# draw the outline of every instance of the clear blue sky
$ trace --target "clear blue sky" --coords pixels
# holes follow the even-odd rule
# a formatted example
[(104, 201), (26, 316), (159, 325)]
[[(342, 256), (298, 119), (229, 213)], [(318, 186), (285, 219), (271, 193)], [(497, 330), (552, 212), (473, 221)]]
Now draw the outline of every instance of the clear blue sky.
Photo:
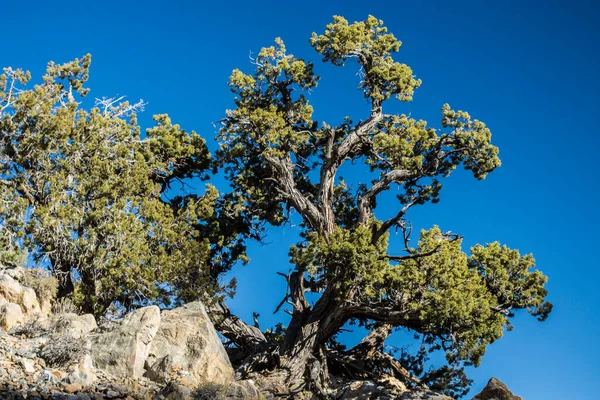
[[(356, 21), (372, 14), (382, 19), (404, 44), (398, 56), (424, 81), (411, 104), (390, 107), (437, 124), (440, 106), (446, 102), (486, 122), (492, 130), (494, 143), (500, 147), (503, 166), (480, 183), (459, 172), (446, 181), (439, 204), (414, 209), (411, 216), (418, 228), (436, 224), (465, 236), (466, 246), (498, 240), (525, 253), (533, 252), (540, 268), (550, 277), (548, 287), (555, 310), (544, 324), (524, 315), (516, 317), (515, 330), (490, 347), (480, 367), (469, 372), (475, 381), (471, 396), (478, 392), (491, 376), (497, 376), (524, 399), (589, 399), (597, 397), (600, 315), (596, 297), (600, 268), (597, 256), (599, 216), (598, 157), (600, 142), (597, 126), (600, 60), (599, 6), (593, 0), (501, 1), (319, 1), (273, 2), (221, 1), (206, 5), (198, 1), (145, 1), (140, 3), (107, 0), (102, 2), (62, 1), (1, 2), (2, 46), (0, 65), (30, 69), (37, 79), (49, 60), (61, 62), (92, 52), (91, 96), (127, 95), (132, 100), (142, 98), (149, 102), (143, 123), (154, 113), (169, 113), (174, 121), (207, 137), (213, 150), (215, 130), (211, 123), (220, 119), (233, 100), (226, 85), (229, 73), (235, 66), (251, 71), (248, 54), (270, 44), (275, 37), (282, 36), (290, 52), (318, 62), (307, 41), (312, 31), (321, 31), (335, 13)], [(265, 246), (251, 245), (251, 265), (238, 268), (239, 292), (231, 308), (249, 321), (252, 311), (260, 311), (263, 328), (285, 317), (271, 314), (284, 289), (283, 282), (274, 272), (288, 270), (287, 248), (297, 238), (297, 227), (288, 227), (271, 232)], [(356, 87), (355, 67), (342, 69), (316, 64), (322, 81), (310, 98), (316, 109), (316, 117), (334, 124), (347, 114), (359, 120), (368, 111)], [(402, 334), (389, 344), (402, 345)], [(357, 340), (356, 333), (345, 336), (349, 342)]]

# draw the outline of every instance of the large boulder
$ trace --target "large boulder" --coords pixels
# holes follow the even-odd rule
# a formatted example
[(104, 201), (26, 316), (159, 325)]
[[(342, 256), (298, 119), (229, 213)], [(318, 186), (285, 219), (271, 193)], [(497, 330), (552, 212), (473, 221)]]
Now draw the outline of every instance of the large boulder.
[(97, 324), (94, 316), (90, 314), (78, 315), (74, 313), (67, 313), (63, 314), (57, 315), (52, 318), (52, 329), (55, 333), (59, 333), (64, 335), (68, 335), (74, 338), (82, 338), (97, 328)]
[(39, 303), (35, 292), (33, 288), (27, 287), (22, 287), (21, 298), (19, 303), (22, 309), (25, 314), (30, 315), (36, 314), (41, 312), (41, 308)]
[(20, 283), (16, 280), (10, 275), (3, 270), (0, 274), (0, 296), (4, 301), (18, 304), (21, 300), (23, 288)]
[(116, 328), (106, 332), (90, 334), (92, 359), (95, 367), (101, 369), (114, 376), (120, 378), (128, 377), (139, 378), (144, 374), (144, 366), (153, 340), (158, 330), (161, 318), (159, 308), (155, 306), (149, 306), (137, 310), (125, 316), (122, 322)]
[(192, 302), (178, 308), (162, 312), (160, 327), (152, 343), (147, 365), (147, 376), (153, 380), (166, 382), (174, 379), (186, 386), (195, 386), (204, 382), (212, 382), (225, 385), (231, 383), (234, 378), (234, 372), (226, 352), (201, 302)]
[(8, 302), (11, 303), (18, 304), (25, 315), (33, 315), (41, 312), (41, 308), (36, 294), (34, 289), (21, 285), (15, 277), (17, 275), (8, 273), (10, 270), (2, 270), (0, 274), (0, 303)]
[(4, 303), (0, 305), (0, 329), (7, 331), (20, 324), (24, 321), (24, 316), (19, 305), (14, 303)]
[(485, 388), (478, 394), (472, 400), (523, 400), (522, 397), (514, 395), (503, 382), (492, 376)]

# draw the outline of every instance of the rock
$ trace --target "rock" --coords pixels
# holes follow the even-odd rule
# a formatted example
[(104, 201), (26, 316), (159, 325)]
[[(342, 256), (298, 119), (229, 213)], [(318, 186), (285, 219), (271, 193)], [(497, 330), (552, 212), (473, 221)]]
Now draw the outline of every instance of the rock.
[(119, 392), (112, 390), (108, 390), (106, 393), (106, 398), (111, 399), (118, 398), (122, 396), (123, 395)]
[(187, 386), (195, 386), (204, 382), (212, 382), (220, 384), (228, 384), (234, 381), (234, 372), (226, 352), (201, 302), (193, 302), (172, 310), (166, 310), (162, 312), (160, 327), (152, 343), (148, 364), (147, 376), (153, 380), (166, 382), (180, 371), (187, 371), (190, 375), (178, 377), (178, 382)]
[(42, 387), (56, 384), (61, 378), (57, 371), (45, 370), (39, 375), (37, 379), (37, 383), (41, 385)]
[(40, 310), (41, 314), (47, 317), (51, 316), (53, 304), (52, 299), (43, 298), (43, 297), (38, 299), (40, 304)]
[(4, 274), (0, 274), (0, 296), (7, 302), (19, 304), (23, 288), (16, 280), (7, 273), (2, 273)]
[(15, 273), (10, 273), (6, 271), (18, 271), (18, 269), (12, 269), (10, 270), (3, 270), (0, 276), (0, 303), (13, 303), (19, 305), (23, 313), (27, 315), (33, 315), (41, 312), (41, 308), (35, 292), (33, 288), (22, 286), (16, 279), (23, 274)]
[(35, 364), (34, 360), (26, 358), (23, 358), (18, 361), (21, 366), (26, 373), (31, 374), (35, 372)]
[(173, 382), (170, 382), (165, 386), (161, 392), (161, 398), (168, 400), (193, 400), (192, 389), (189, 387), (183, 386)]
[(424, 389), (416, 389), (405, 392), (400, 399), (407, 400), (454, 400), (450, 397), (430, 390)]
[(69, 372), (67, 377), (67, 381), (72, 384), (76, 384), (84, 386), (88, 386), (92, 384), (96, 379), (96, 374), (95, 376), (91, 355), (88, 348), (88, 350), (77, 363), (73, 364), (69, 367)]
[(503, 382), (494, 377), (492, 377), (489, 381), (484, 389), (478, 394), (472, 400), (523, 400), (522, 397), (514, 395)]
[(383, 386), (371, 381), (356, 381), (345, 385), (339, 392), (342, 396), (338, 399), (347, 400), (367, 400), (372, 399), (387, 400), (391, 400), (395, 398), (388, 394), (384, 386)]
[(70, 384), (66, 384), (63, 389), (64, 389), (65, 392), (71, 394), (79, 391), (82, 390), (82, 385), (74, 383), (68, 383)]
[(93, 365), (116, 377), (131, 377), (138, 378), (143, 375), (145, 362), (150, 350), (150, 346), (158, 330), (161, 318), (159, 308), (155, 306), (149, 306), (137, 310), (127, 315), (118, 327), (108, 332), (97, 334), (90, 334)]
[(26, 272), (24, 268), (22, 267), (11, 267), (9, 268), (1, 269), (1, 274), (4, 274), (9, 276), (15, 280), (19, 281), (22, 280)]
[(0, 306), (0, 329), (7, 331), (20, 324), (24, 321), (24, 316), (22, 312), (21, 308), (18, 304), (14, 303), (5, 303)]
[(260, 392), (255, 385), (254, 381), (250, 380), (243, 380), (241, 381), (233, 382), (228, 388), (226, 394), (226, 398), (229, 400), (244, 400), (242, 399), (251, 400), (259, 400), (263, 397)]
[(30, 315), (42, 312), (41, 311), (41, 308), (39, 303), (35, 292), (33, 288), (27, 287), (22, 287), (20, 302), (19, 303), (24, 313)]
[(382, 383), (386, 385), (388, 389), (389, 393), (398, 395), (402, 394), (407, 391), (407, 387), (406, 386), (403, 382), (392, 376), (386, 375), (379, 381)]
[(57, 333), (65, 335), (69, 335), (76, 339), (83, 337), (97, 328), (97, 324), (94, 316), (90, 314), (78, 315), (74, 313), (66, 313), (54, 317), (53, 322), (53, 330)]

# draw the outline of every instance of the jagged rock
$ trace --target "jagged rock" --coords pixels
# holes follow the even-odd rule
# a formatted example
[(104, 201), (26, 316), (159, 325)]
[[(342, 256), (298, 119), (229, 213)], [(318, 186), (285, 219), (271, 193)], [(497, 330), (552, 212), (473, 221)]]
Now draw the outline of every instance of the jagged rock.
[(478, 394), (472, 400), (523, 400), (522, 397), (514, 395), (503, 382), (494, 377), (492, 377), (489, 381), (484, 389)]
[(5, 303), (0, 305), (0, 329), (7, 331), (20, 324), (24, 321), (25, 318), (19, 305), (14, 303)]
[(401, 399), (406, 400), (453, 400), (452, 397), (447, 396), (430, 390), (424, 389), (414, 389), (403, 393)]
[(222, 384), (230, 384), (234, 378), (234, 372), (222, 343), (219, 339), (202, 303), (194, 302), (172, 310), (166, 310), (162, 312), (160, 327), (152, 343), (148, 360), (147, 376), (153, 380), (165, 382), (174, 378), (181, 384), (188, 386), (194, 386), (206, 381)]
[(92, 357), (94, 366), (104, 370), (108, 373), (117, 377), (129, 377), (140, 378), (144, 372), (144, 365), (154, 338), (158, 330), (161, 319), (159, 308), (155, 306), (149, 306), (137, 310), (127, 315), (116, 329), (103, 333), (94, 333), (90, 334), (92, 345)]

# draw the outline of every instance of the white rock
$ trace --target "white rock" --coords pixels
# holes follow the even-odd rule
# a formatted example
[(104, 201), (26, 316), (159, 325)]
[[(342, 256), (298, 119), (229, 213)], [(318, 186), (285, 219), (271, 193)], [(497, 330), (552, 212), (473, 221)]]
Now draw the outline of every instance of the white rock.
[(96, 320), (92, 314), (78, 315), (74, 313), (66, 313), (53, 317), (53, 326), (52, 328), (55, 332), (71, 336), (74, 338), (81, 338), (83, 337), (97, 328)]
[(5, 301), (18, 304), (21, 300), (23, 288), (15, 279), (6, 273), (5, 273), (0, 275), (0, 296), (4, 298)]
[(22, 287), (21, 298), (19, 303), (24, 313), (28, 315), (36, 314), (41, 312), (40, 304), (39, 303), (35, 292), (33, 288), (27, 287)]
[(201, 302), (193, 302), (172, 310), (166, 310), (162, 312), (160, 327), (152, 344), (148, 361), (149, 367), (147, 375), (150, 379), (158, 381), (166, 381), (178, 371), (186, 371), (190, 374), (180, 377), (180, 383), (185, 385), (194, 386), (207, 381), (222, 384), (230, 384), (234, 378), (234, 372), (225, 350)]
[(24, 371), (27, 373), (34, 373), (35, 371), (35, 364), (34, 360), (26, 358), (22, 358), (18, 361), (21, 366), (22, 366)]
[(25, 318), (23, 314), (19, 305), (14, 303), (5, 303), (0, 306), (0, 329), (7, 331), (20, 324), (23, 322)]
[(149, 306), (137, 310), (127, 315), (119, 326), (108, 332), (99, 334), (95, 333), (90, 333), (92, 358), (94, 366), (116, 377), (130, 377), (139, 378), (144, 374), (144, 365), (150, 349), (151, 344), (158, 330), (161, 318), (159, 308), (155, 306)]

